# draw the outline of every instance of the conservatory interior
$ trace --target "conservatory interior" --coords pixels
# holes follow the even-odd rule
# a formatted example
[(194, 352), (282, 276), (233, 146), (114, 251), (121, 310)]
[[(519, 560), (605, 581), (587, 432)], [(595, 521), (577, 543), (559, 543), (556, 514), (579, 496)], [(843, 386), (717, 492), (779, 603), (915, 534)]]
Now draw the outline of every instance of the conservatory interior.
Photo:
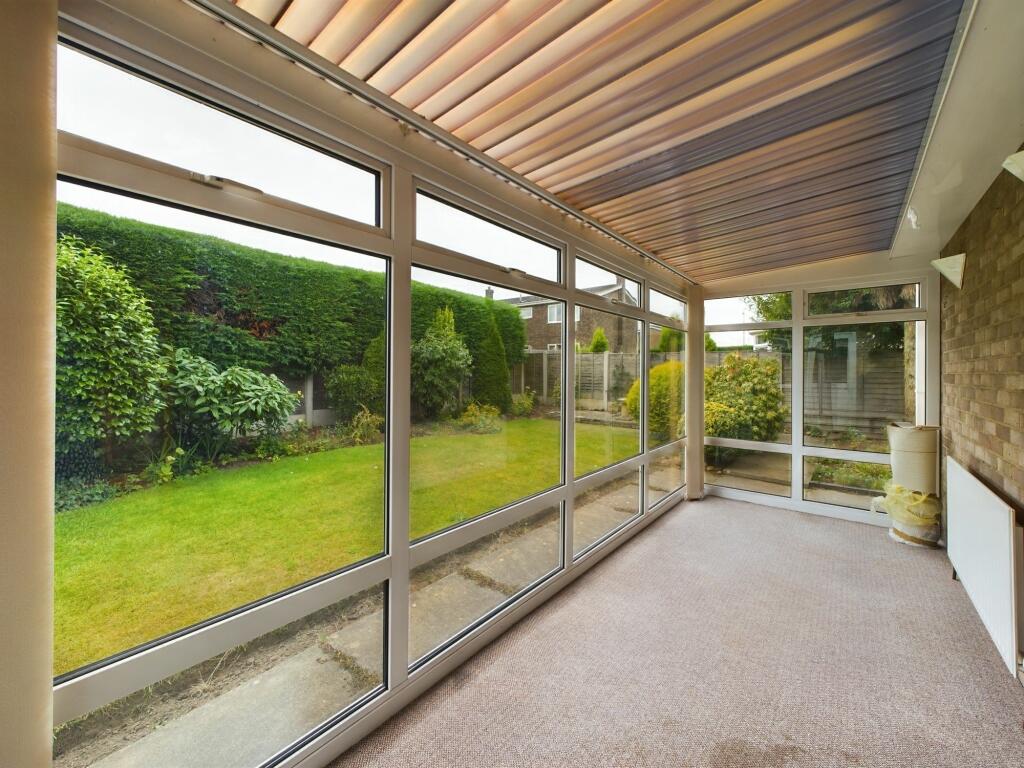
[(1010, 766), (1024, 763), (1024, 285), (1024, 5), (1007, 0), (44, 0), (3, 3), (2, 344), (0, 348), (0, 764), (6, 768), (260, 768), (302, 766)]

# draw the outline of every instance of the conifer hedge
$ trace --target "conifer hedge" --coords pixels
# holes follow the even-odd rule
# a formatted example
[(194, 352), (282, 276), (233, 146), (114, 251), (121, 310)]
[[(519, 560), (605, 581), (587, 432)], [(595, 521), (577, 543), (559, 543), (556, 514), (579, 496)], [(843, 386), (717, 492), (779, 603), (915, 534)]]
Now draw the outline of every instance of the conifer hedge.
[[(86, 244), (100, 249), (146, 294), (161, 341), (177, 348), (186, 348), (221, 367), (237, 365), (294, 377), (327, 372), (342, 364), (359, 365), (367, 348), (382, 330), (386, 304), (386, 287), (384, 274), (281, 255), (214, 237), (145, 223), (59, 202), (57, 214), (58, 234), (78, 236)], [(524, 358), (525, 330), (516, 307), (447, 289), (413, 283), (412, 340), (421, 338), (437, 310), (448, 305), (474, 360), (471, 373), (474, 398), (507, 410), (510, 402), (508, 367)]]

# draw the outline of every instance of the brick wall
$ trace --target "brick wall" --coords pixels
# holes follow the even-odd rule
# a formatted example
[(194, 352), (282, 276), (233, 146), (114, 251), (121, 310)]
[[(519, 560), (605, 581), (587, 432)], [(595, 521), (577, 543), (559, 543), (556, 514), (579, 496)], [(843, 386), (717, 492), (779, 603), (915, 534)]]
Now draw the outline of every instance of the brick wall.
[(1024, 182), (1003, 170), (942, 251), (943, 257), (966, 252), (967, 260), (962, 291), (943, 279), (941, 301), (942, 434), (944, 451), (968, 468), (1019, 508), (1024, 508)]

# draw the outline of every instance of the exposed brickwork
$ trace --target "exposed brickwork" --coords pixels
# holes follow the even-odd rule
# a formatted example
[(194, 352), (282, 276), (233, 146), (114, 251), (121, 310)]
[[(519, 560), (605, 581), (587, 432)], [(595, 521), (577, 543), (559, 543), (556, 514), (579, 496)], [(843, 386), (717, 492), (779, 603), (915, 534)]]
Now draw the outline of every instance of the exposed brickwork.
[(1024, 509), (1024, 182), (1003, 170), (942, 251), (942, 257), (967, 252), (967, 261), (962, 291), (942, 280), (942, 427), (944, 451), (982, 478), (1009, 501)]

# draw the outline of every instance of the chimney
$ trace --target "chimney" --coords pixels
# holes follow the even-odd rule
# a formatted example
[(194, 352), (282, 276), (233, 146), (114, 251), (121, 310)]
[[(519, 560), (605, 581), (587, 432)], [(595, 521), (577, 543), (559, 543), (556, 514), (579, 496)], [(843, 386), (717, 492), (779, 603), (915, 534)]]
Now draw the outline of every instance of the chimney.
[(494, 289), (490, 286), (486, 287), (485, 296), (488, 299), (493, 299), (494, 293)]

